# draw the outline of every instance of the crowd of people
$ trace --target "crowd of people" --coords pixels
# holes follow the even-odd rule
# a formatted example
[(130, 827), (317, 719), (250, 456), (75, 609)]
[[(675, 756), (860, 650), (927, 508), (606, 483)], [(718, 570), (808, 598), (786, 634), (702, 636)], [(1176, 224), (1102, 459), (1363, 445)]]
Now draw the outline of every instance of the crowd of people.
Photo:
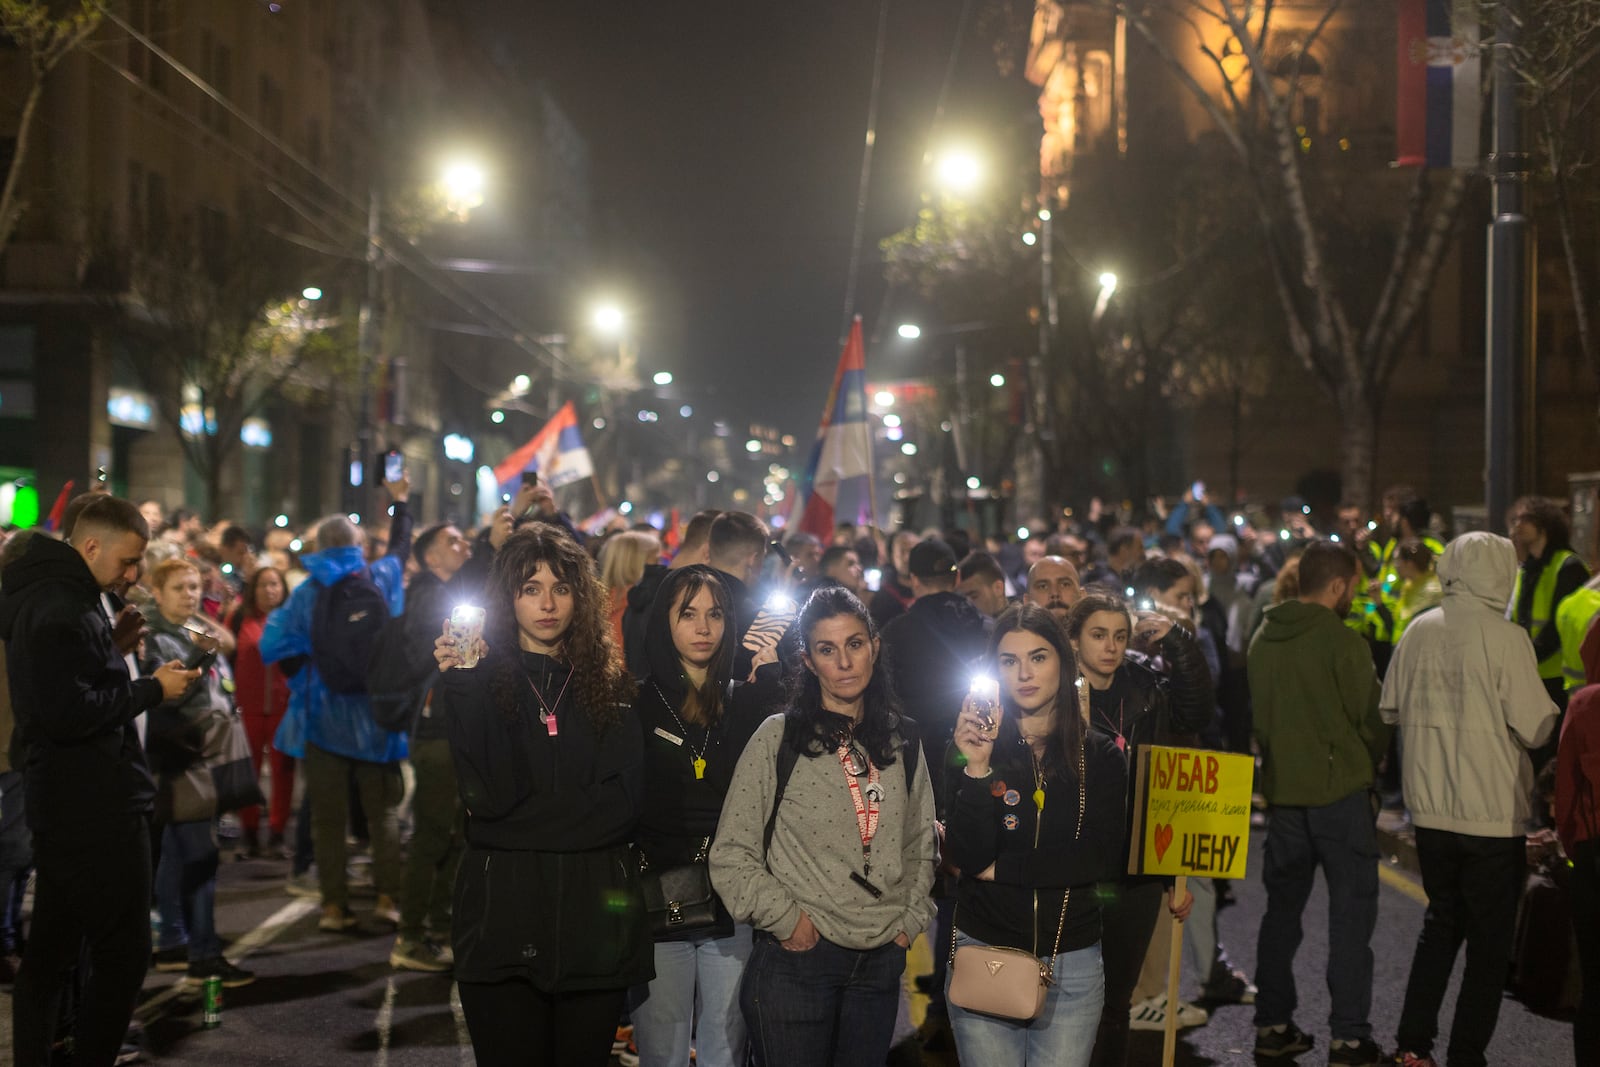
[[(1447, 540), (1428, 504), (1404, 486), (1386, 492), (1380, 517), (1341, 509), (1321, 533), (1299, 500), (1268, 513), (1225, 512), (1194, 493), (1136, 523), (1097, 507), (1019, 539), (841, 525), (827, 537), (777, 530), (744, 511), (701, 511), (681, 527), (579, 531), (534, 481), (473, 530), (447, 521), (416, 528), (404, 479), (389, 484), (386, 524), (330, 515), (303, 533), (251, 530), (94, 493), (72, 500), (57, 531), (14, 531), (0, 548), (0, 632), (8, 675), (0, 721), (0, 970), (15, 981), (16, 1063), (42, 1067), (65, 1041), (79, 1065), (132, 1061), (129, 1018), (150, 969), (238, 988), (255, 977), (228, 957), (214, 918), (222, 855), (283, 861), (288, 892), (317, 899), (321, 932), (391, 935), (394, 969), (453, 973), (479, 1064), (640, 1064), (713, 1067), (916, 1062), (916, 1041), (951, 1039), (963, 1064), (1125, 1065), (1132, 1030), (1203, 1025), (1217, 1004), (1253, 1005), (1258, 1057), (1297, 1057), (1316, 1043), (1296, 1022), (1295, 957), (1317, 869), (1329, 890), (1327, 1063), (1432, 1065), (1442, 999), (1463, 943), (1467, 957), (1446, 1053), (1452, 1067), (1487, 1062), (1530, 862), (1561, 866), (1584, 980), (1573, 1033), (1576, 1063), (1600, 1064), (1600, 818), (1599, 586), (1573, 551), (1558, 502), (1519, 500), (1504, 536), (1479, 530)], [(1254, 754), (1266, 895), (1253, 980), (1234, 965), (1216, 933), (1228, 883), (1127, 874), (1136, 751), (1156, 743)], [(1428, 906), (1396, 1035), (1376, 1035), (1370, 1022), (1378, 896), (1377, 816), (1384, 807), (1413, 826)], [(996, 960), (1021, 960), (1047, 977), (1032, 1006), (1000, 1009), (972, 990)], [(909, 946), (926, 933), (935, 969), (917, 978), (935, 1025), (913, 1032), (902, 980)], [(1197, 1002), (1167, 999), (1173, 922)], [(22, 906), (29, 870), (35, 872), (31, 923)]]

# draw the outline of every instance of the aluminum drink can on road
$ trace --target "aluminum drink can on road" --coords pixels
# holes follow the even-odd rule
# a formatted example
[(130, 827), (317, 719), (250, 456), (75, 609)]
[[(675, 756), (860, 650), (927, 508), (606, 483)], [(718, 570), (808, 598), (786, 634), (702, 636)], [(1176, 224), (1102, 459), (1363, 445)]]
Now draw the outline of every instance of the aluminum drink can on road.
[(221, 975), (210, 975), (204, 980), (203, 991), (203, 1012), (202, 1025), (203, 1029), (215, 1029), (220, 1027), (222, 1022), (223, 992)]

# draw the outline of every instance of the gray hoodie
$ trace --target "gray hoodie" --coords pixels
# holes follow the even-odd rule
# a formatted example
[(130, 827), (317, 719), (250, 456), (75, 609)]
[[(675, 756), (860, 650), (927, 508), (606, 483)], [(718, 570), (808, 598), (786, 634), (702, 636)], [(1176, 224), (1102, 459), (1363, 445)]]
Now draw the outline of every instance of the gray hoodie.
[(883, 892), (877, 899), (849, 877), (862, 871), (861, 845), (855, 810), (840, 762), (831, 754), (798, 758), (775, 823), (770, 855), (763, 856), (764, 829), (776, 794), (776, 762), (785, 727), (782, 714), (767, 719), (752, 737), (735, 770), (709, 857), (711, 881), (731, 915), (785, 940), (791, 935), (803, 910), (823, 937), (844, 948), (862, 950), (883, 946), (903, 932), (912, 940), (929, 925), (934, 910), (930, 894), (935, 854), (933, 793), (925, 761), (918, 763), (908, 798), (905, 772), (899, 761), (880, 772), (883, 792), (880, 821), (873, 843), (870, 881)]
[(1399, 723), (1404, 795), (1416, 826), (1473, 836), (1513, 837), (1522, 835), (1531, 812), (1533, 769), (1527, 749), (1545, 743), (1554, 731), (1557, 711), (1539, 677), (1533, 648), (1526, 631), (1504, 618), (1517, 570), (1514, 548), (1505, 537), (1474, 531), (1448, 544), (1437, 568), (1444, 591), (1442, 607), (1419, 615), (1404, 631), (1386, 675), (1379, 707), (1386, 722)]

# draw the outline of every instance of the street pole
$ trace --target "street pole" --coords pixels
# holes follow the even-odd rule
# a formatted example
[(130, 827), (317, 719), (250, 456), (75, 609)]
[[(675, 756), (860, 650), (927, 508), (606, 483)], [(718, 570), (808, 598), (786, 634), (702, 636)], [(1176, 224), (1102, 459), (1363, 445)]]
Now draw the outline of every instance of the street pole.
[(1514, 57), (1520, 34), (1522, 0), (1504, 0), (1499, 4), (1494, 49), (1493, 123), (1494, 137), (1491, 171), (1493, 186), (1493, 220), (1488, 230), (1489, 260), (1486, 379), (1486, 525), (1491, 530), (1499, 529), (1526, 480), (1532, 455), (1524, 408), (1535, 353), (1532, 329), (1534, 282), (1531, 268), (1535, 245), (1534, 228), (1525, 213), (1525, 191), (1529, 173), (1529, 157), (1523, 146), (1522, 117)]
[(360, 464), (362, 485), (353, 494), (354, 510), (365, 518), (366, 505), (372, 498), (369, 480), (373, 478), (372, 449), (374, 435), (372, 398), (375, 356), (375, 326), (374, 319), (379, 298), (379, 202), (376, 190), (370, 192), (365, 251), (366, 270), (365, 291), (358, 317), (358, 355), (360, 379), (359, 414), (356, 462)]

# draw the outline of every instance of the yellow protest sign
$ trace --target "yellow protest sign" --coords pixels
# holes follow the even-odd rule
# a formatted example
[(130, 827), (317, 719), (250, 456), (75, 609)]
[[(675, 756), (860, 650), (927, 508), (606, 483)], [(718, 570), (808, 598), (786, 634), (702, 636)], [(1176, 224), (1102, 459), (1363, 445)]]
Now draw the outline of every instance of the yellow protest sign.
[(1196, 875), (1217, 878), (1244, 878), (1254, 769), (1252, 756), (1200, 749), (1145, 745), (1138, 748), (1135, 768), (1136, 780), (1134, 823), (1130, 844), (1128, 872), (1132, 874), (1163, 875)]

